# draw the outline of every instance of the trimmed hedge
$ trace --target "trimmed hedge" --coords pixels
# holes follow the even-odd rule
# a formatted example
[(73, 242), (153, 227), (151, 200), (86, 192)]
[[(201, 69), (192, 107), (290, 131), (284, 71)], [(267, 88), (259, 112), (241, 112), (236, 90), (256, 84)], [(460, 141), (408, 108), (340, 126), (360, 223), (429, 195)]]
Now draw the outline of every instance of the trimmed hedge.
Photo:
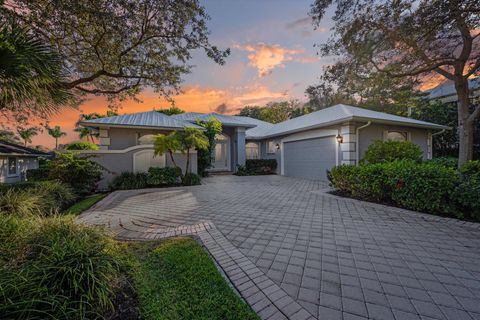
[(151, 187), (164, 187), (182, 185), (196, 185), (200, 184), (200, 177), (194, 173), (190, 173), (185, 176), (183, 176), (180, 168), (176, 167), (166, 167), (162, 168), (150, 167), (147, 173), (141, 173), (123, 172), (114, 178), (110, 184), (110, 190), (118, 190), (139, 189)]
[(241, 176), (252, 175), (263, 175), (274, 174), (277, 167), (277, 161), (274, 159), (247, 159), (245, 166), (238, 166), (236, 174)]
[(341, 193), (345, 195), (365, 200), (391, 204), (408, 209), (436, 214), (450, 215), (459, 218), (465, 218), (475, 220), (480, 220), (480, 205), (478, 200), (480, 196), (480, 161), (473, 161), (467, 164), (459, 171), (449, 167), (432, 162), (419, 163), (411, 160), (401, 160), (390, 162), (352, 166), (344, 165), (333, 168), (328, 175), (331, 185)]
[(169, 186), (173, 185), (178, 184), (182, 175), (182, 170), (178, 167), (168, 167), (160, 168), (152, 167), (148, 169), (147, 184), (150, 186)]
[(420, 162), (422, 161), (422, 156), (423, 154), (420, 148), (415, 144), (409, 141), (400, 142), (398, 141), (376, 141), (370, 145), (366, 151), (362, 162), (373, 163), (380, 163), (389, 162), (397, 160), (410, 160)]

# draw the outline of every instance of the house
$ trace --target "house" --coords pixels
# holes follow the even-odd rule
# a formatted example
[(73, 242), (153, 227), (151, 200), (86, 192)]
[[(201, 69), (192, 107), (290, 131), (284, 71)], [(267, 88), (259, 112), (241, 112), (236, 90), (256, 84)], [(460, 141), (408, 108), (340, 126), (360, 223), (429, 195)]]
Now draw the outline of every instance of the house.
[(13, 143), (4, 141), (0, 141), (0, 183), (11, 183), (23, 181), (26, 179), (26, 170), (38, 168), (38, 157), (48, 157), (49, 154), (37, 150)]
[[(377, 140), (411, 141), (420, 146), (425, 158), (432, 158), (432, 136), (449, 128), (445, 126), (341, 104), (276, 124), (272, 124), (248, 117), (223, 115), (214, 113), (206, 114), (191, 112), (170, 116), (154, 111), (83, 121), (81, 125), (98, 128), (100, 135), (99, 144), (100, 150), (82, 152), (95, 155), (95, 159), (109, 171), (106, 177), (107, 182), (114, 174), (124, 171), (145, 171), (152, 166), (171, 166), (169, 158), (164, 155), (155, 157), (152, 142), (153, 136), (158, 133), (165, 133), (190, 127), (202, 128), (194, 124), (197, 119), (206, 120), (213, 116), (222, 123), (223, 132), (217, 136), (215, 149), (213, 155), (212, 171), (235, 171), (238, 165), (244, 165), (246, 159), (276, 159), (278, 164), (277, 173), (288, 176), (325, 180), (327, 170), (339, 164), (357, 164), (370, 144)], [(185, 162), (185, 155), (177, 153), (174, 160), (182, 167)], [(193, 172), (197, 172), (195, 151), (190, 167)]]
[[(432, 89), (425, 91), (425, 99), (432, 101), (439, 101), (443, 103), (457, 103), (458, 99), (454, 83), (449, 81)], [(470, 99), (473, 101), (480, 99), (480, 77), (476, 77), (468, 80), (470, 91)]]

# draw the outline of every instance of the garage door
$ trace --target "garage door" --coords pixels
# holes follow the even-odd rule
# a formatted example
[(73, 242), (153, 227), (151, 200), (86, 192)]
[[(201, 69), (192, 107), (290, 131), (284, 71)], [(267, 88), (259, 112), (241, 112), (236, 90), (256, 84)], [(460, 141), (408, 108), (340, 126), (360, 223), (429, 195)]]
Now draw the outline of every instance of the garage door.
[(284, 142), (284, 173), (286, 176), (299, 177), (313, 179), (327, 180), (326, 170), (330, 169), (335, 166), (336, 161), (335, 152), (335, 147), (336, 141), (334, 137), (325, 137), (319, 138), (289, 142)]

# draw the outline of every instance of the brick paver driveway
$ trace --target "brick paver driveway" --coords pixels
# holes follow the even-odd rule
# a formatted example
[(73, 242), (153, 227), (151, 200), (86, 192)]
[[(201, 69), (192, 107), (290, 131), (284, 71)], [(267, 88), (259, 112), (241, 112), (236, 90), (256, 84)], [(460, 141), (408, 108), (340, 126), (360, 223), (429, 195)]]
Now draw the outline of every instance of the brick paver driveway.
[(206, 179), (204, 185), (192, 187), (118, 192), (113, 194), (93, 210), (82, 215), (81, 219), (90, 223), (105, 224), (122, 238), (138, 238), (152, 230), (211, 221), (226, 239), (314, 317), (327, 320), (334, 319), (480, 319), (480, 229), (478, 225), (327, 195), (325, 183), (275, 176), (252, 177), (218, 176)]

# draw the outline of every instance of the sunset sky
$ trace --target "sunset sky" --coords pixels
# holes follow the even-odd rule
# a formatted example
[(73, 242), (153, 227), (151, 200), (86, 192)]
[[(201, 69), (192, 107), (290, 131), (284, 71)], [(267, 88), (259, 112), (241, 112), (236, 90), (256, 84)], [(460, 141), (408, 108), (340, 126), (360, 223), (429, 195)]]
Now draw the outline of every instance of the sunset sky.
[[(231, 48), (231, 54), (224, 66), (217, 65), (201, 51), (196, 52), (191, 63), (194, 67), (192, 73), (184, 77), (183, 94), (175, 97), (176, 105), (186, 111), (234, 113), (245, 105), (264, 104), (270, 101), (286, 100), (293, 98), (305, 100), (304, 91), (307, 86), (315, 83), (322, 70), (322, 65), (327, 64), (328, 60), (318, 56), (313, 44), (327, 40), (330, 33), (331, 21), (327, 18), (318, 30), (314, 30), (310, 19), (307, 14), (312, 1), (268, 0), (257, 1), (251, 0), (232, 1), (220, 0), (202, 0), (211, 19), (209, 23), (211, 43), (222, 48)], [(92, 96), (76, 110), (65, 110), (50, 119), (50, 126), (59, 125), (69, 134), (58, 143), (66, 143), (78, 139), (78, 134), (72, 131), (80, 113), (98, 112), (103, 113), (107, 110), (107, 103), (103, 98)], [(124, 102), (120, 110), (120, 114), (152, 110), (151, 109), (170, 106), (151, 90), (146, 89), (139, 97), (143, 103), (130, 101)], [(33, 145), (43, 145), (50, 148), (54, 146), (54, 140), (44, 132), (33, 139)]]

